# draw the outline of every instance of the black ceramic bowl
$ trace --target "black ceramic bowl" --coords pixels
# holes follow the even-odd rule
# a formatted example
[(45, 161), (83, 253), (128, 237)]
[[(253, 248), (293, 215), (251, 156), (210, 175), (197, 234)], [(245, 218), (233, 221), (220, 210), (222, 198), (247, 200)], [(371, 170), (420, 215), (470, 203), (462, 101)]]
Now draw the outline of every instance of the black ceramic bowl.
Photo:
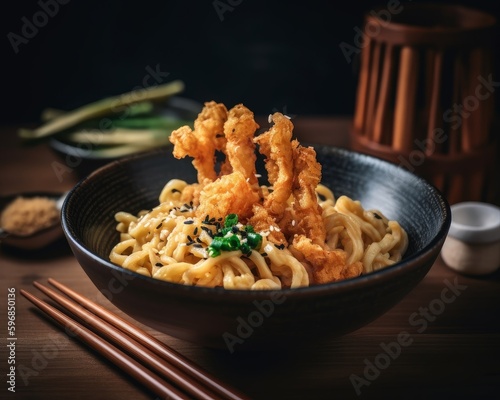
[(63, 228), (74, 254), (87, 274), (97, 287), (113, 304), (138, 321), (170, 335), (207, 346), (225, 348), (232, 352), (242, 349), (290, 346), (300, 346), (308, 342), (319, 343), (323, 340), (353, 331), (376, 319), (398, 303), (426, 274), (437, 257), (447, 234), (450, 222), (450, 211), (448, 203), (436, 189), (423, 180), (396, 166), (372, 157), (340, 149), (317, 146), (318, 160), (323, 166), (323, 182), (339, 196), (343, 194), (360, 200), (365, 208), (378, 208), (390, 218), (400, 222), (409, 235), (409, 247), (402, 261), (388, 268), (363, 276), (345, 281), (303, 288), (277, 291), (249, 291), (194, 287), (171, 283), (142, 276), (123, 269), (108, 261), (108, 254), (119, 238), (115, 226), (114, 214), (121, 209), (133, 213), (155, 206), (162, 187), (172, 177), (194, 182), (196, 174), (189, 160), (175, 160), (169, 152), (157, 152), (116, 161), (96, 171), (78, 184), (68, 195), (62, 210)]

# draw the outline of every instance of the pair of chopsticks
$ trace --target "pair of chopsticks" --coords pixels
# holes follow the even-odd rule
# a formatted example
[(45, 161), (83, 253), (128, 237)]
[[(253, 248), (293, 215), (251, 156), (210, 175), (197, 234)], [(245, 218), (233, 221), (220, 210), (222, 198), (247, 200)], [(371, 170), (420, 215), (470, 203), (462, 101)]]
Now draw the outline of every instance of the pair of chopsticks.
[(108, 310), (53, 279), (49, 277), (48, 282), (68, 297), (62, 295), (48, 287), (34, 281), (34, 286), (93, 329), (91, 330), (54, 307), (25, 290), (20, 293), (41, 310), (52, 318), (64, 329), (95, 350), (157, 395), (163, 398), (176, 399), (246, 399), (246, 397), (209, 374), (177, 352), (139, 328)]

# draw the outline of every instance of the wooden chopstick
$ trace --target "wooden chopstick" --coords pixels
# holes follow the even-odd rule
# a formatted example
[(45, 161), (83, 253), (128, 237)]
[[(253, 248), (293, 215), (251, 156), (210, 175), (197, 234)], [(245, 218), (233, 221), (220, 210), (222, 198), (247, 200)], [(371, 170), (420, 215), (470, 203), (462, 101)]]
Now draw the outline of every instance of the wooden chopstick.
[[(245, 399), (246, 397), (216, 379), (191, 362), (150, 335), (109, 311), (53, 279), (49, 279), (50, 283), (72, 298), (76, 299), (89, 309), (84, 308), (49, 288), (37, 282), (32, 283), (36, 287), (80, 319), (102, 336), (119, 346), (160, 376), (175, 384), (178, 388), (183, 390), (193, 398), (212, 399), (222, 398), (227, 399)], [(138, 337), (142, 337), (141, 341), (133, 339)], [(155, 348), (154, 353), (150, 348)], [(148, 347), (143, 343), (149, 343)]]
[(101, 338), (93, 332), (72, 319), (63, 313), (25, 290), (20, 290), (21, 294), (25, 297), (41, 310), (51, 317), (62, 327), (67, 331), (71, 331), (74, 336), (95, 350), (149, 389), (157, 395), (163, 398), (176, 399), (186, 399), (189, 397), (149, 370), (134, 359)]
[(124, 349), (140, 362), (185, 391), (195, 398), (210, 399), (215, 399), (219, 398), (207, 388), (190, 376), (174, 367), (169, 363), (123, 332), (77, 304), (38, 282), (34, 282), (34, 286), (40, 290), (86, 323), (95, 331), (109, 341), (113, 342)]
[[(247, 397), (228, 386), (202, 369), (198, 366), (148, 333), (94, 302), (57, 281), (49, 277), (48, 282), (69, 297), (105, 321), (117, 328), (131, 337), (148, 349), (175, 367), (199, 381), (223, 398), (235, 400), (247, 399)], [(48, 292), (45, 293), (50, 296)]]

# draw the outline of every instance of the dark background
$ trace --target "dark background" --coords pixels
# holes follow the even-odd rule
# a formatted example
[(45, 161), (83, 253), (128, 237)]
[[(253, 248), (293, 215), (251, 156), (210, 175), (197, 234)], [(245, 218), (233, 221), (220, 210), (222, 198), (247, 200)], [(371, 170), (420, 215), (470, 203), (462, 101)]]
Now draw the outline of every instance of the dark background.
[[(354, 44), (355, 27), (363, 27), (363, 14), (379, 5), (387, 5), (388, 1), (300, 1), (296, 2), (252, 0), (163, 1), (73, 0), (60, 7), (27, 43), (19, 44), (17, 55), (9, 41), (9, 33), (20, 34), (25, 20), (31, 21), (41, 9), (39, 2), (51, 2), (56, 0), (10, 2), (3, 7), (1, 29), (2, 102), (0, 123), (38, 122), (41, 109), (48, 107), (71, 109), (102, 97), (129, 91), (143, 84), (147, 66), (169, 74), (165, 80), (182, 79), (186, 85), (185, 96), (201, 101), (216, 100), (231, 106), (241, 101), (257, 114), (267, 115), (274, 109), (294, 115), (353, 114), (359, 59), (348, 62), (340, 48), (340, 43)], [(497, 1), (471, 0), (449, 2), (473, 7), (498, 15)], [(226, 4), (233, 9), (217, 12), (215, 4)]]

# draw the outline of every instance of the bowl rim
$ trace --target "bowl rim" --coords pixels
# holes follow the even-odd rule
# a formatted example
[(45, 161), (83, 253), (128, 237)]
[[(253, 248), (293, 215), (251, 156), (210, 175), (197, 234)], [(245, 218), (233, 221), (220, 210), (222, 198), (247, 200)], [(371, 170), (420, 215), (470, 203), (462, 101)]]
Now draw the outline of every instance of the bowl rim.
[(113, 169), (116, 165), (133, 162), (134, 160), (151, 157), (169, 152), (164, 149), (157, 149), (144, 153), (133, 154), (111, 162), (97, 169), (81, 180), (70, 190), (63, 203), (61, 215), (61, 220), (64, 233), (72, 247), (75, 246), (89, 258), (107, 268), (117, 272), (175, 292), (202, 296), (209, 295), (221, 300), (225, 299), (236, 300), (267, 298), (281, 294), (287, 297), (301, 297), (318, 296), (330, 294), (334, 291), (338, 293), (349, 291), (359, 286), (378, 284), (382, 281), (390, 280), (399, 275), (401, 270), (414, 270), (421, 266), (415, 261), (427, 255), (431, 256), (434, 252), (442, 246), (446, 238), (451, 222), (451, 212), (449, 203), (439, 189), (426, 180), (403, 168), (378, 157), (339, 147), (321, 144), (308, 144), (314, 146), (315, 150), (321, 149), (333, 153), (359, 157), (366, 163), (376, 163), (387, 168), (396, 169), (399, 173), (409, 176), (430, 189), (437, 197), (444, 215), (442, 223), (436, 236), (424, 247), (415, 251), (415, 253), (391, 266), (360, 276), (340, 281), (295, 288), (253, 290), (243, 289), (226, 289), (219, 287), (211, 287), (193, 286), (175, 283), (145, 276), (121, 267), (93, 253), (78, 239), (74, 236), (68, 221), (67, 210), (73, 198), (82, 186), (86, 185), (97, 176), (103, 174), (109, 169)]

